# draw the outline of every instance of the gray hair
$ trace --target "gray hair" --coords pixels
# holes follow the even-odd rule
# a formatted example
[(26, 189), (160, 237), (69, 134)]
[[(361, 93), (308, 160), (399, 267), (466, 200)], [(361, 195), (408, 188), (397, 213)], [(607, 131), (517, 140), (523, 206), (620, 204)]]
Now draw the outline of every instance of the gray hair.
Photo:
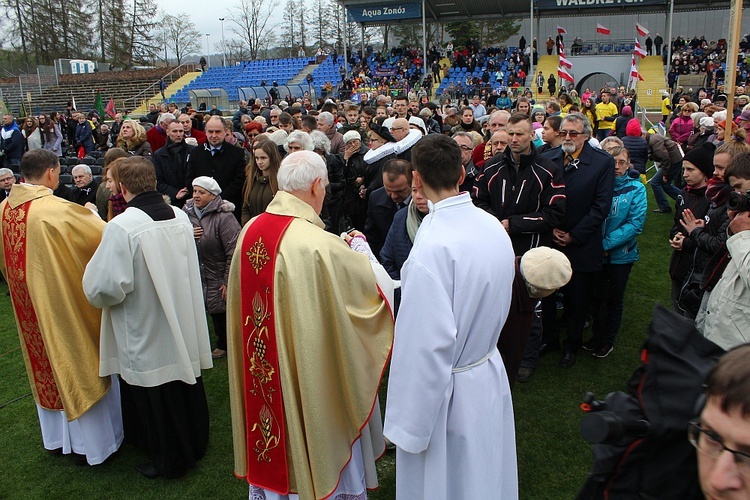
[(3, 177), (9, 175), (14, 176), (14, 172), (11, 169), (7, 168), (0, 168), (0, 177)]
[(278, 189), (285, 192), (303, 191), (309, 189), (318, 178), (327, 179), (327, 169), (325, 161), (318, 154), (311, 151), (294, 152), (285, 157), (281, 163), (277, 175)]
[(330, 153), (331, 147), (331, 142), (329, 138), (322, 131), (317, 130), (310, 132), (310, 136), (313, 145), (313, 149), (317, 149), (322, 150), (326, 153)]
[(600, 142), (600, 148), (606, 151), (610, 148), (615, 147), (624, 147), (623, 141), (619, 137), (613, 136), (609, 136), (605, 138)]
[(471, 141), (472, 148), (476, 147), (475, 140), (473, 136), (473, 135), (467, 132), (459, 131), (452, 135), (453, 140), (457, 137), (468, 137)]
[(287, 131), (279, 129), (275, 131), (269, 135), (269, 139), (277, 145), (277, 146), (284, 145), (288, 137)]
[(590, 137), (592, 132), (591, 125), (588, 119), (580, 113), (576, 112), (574, 113), (569, 113), (563, 118), (563, 122), (582, 123), (582, 133)]
[(300, 144), (302, 149), (310, 151), (314, 150), (313, 142), (311, 138), (310, 134), (300, 130), (295, 130), (289, 134), (283, 146), (288, 153), (290, 144), (295, 142)]
[(326, 112), (321, 112), (318, 116), (318, 120), (319, 120), (328, 125), (332, 125), (334, 123), (334, 119), (333, 115), (329, 112), (325, 111)]
[(169, 120), (171, 124), (171, 122), (176, 120), (175, 116), (171, 113), (163, 113), (159, 115), (157, 122), (159, 124), (161, 124)]
[(72, 168), (71, 172), (72, 172), (73, 175), (78, 170), (84, 170), (84, 173), (88, 175), (92, 175), (92, 173), (91, 168), (87, 165), (83, 164), (79, 164)]

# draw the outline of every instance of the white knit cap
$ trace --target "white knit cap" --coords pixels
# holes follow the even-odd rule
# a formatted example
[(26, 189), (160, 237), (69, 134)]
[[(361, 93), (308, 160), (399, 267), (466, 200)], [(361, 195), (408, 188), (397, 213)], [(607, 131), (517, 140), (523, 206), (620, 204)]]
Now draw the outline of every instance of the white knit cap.
[(343, 135), (343, 139), (345, 144), (353, 140), (361, 140), (361, 136), (360, 133), (355, 130), (349, 130)]
[(527, 251), (521, 259), (520, 265), (522, 273), (527, 283), (531, 285), (539, 291), (546, 291), (557, 290), (568, 283), (572, 275), (572, 270), (571, 265), (567, 257), (560, 251), (547, 247), (538, 247)]
[(218, 183), (211, 177), (205, 176), (201, 176), (194, 179), (192, 183), (194, 187), (198, 186), (215, 195), (219, 195), (222, 191)]

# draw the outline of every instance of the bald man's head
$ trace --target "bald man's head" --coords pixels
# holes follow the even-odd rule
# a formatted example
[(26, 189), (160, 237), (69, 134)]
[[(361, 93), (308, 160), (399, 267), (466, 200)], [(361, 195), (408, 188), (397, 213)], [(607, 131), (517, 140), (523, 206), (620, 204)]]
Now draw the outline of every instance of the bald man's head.
[(410, 129), (408, 120), (404, 118), (397, 118), (393, 123), (391, 127), (391, 133), (398, 142), (408, 135)]

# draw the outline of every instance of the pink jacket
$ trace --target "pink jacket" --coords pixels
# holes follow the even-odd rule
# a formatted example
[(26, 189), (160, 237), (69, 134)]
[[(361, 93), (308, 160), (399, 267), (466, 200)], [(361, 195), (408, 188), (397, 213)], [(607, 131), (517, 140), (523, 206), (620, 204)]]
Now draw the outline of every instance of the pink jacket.
[(693, 120), (688, 116), (680, 115), (672, 121), (669, 130), (671, 139), (679, 143), (684, 146), (693, 129)]

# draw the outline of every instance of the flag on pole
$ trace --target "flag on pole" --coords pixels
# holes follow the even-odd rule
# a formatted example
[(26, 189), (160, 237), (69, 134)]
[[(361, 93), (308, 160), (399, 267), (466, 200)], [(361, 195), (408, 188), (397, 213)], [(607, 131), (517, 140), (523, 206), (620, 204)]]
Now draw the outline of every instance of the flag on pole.
[(636, 82), (644, 80), (637, 70), (636, 59), (635, 54), (632, 54), (631, 67), (629, 82), (629, 86), (632, 87)]
[(559, 66), (567, 68), (572, 68), (572, 64), (569, 60), (565, 58), (562, 52), (559, 56)]
[(574, 79), (566, 69), (562, 67), (558, 67), (558, 76), (562, 79), (566, 80), (572, 83), (574, 82)]
[(20, 117), (24, 118), (28, 116), (28, 112), (26, 106), (26, 105), (23, 99), (21, 99), (19, 113), (19, 117)]
[(98, 90), (96, 94), (94, 105), (94, 110), (98, 113), (99, 117), (103, 117), (105, 114), (105, 110), (103, 100), (101, 94), (102, 93)]
[(611, 30), (601, 24), (597, 23), (596, 30), (597, 33), (600, 33), (606, 35), (610, 35)]
[(567, 34), (567, 31), (563, 28), (558, 25), (557, 28), (558, 35), (559, 34)]
[(2, 99), (0, 99), (0, 113), (3, 115), (11, 114), (8, 107)]
[(641, 57), (641, 58), (645, 58), (647, 54), (646, 53), (646, 52), (642, 47), (637, 39), (635, 41), (634, 51), (634, 55), (637, 55)]
[(76, 110), (77, 112), (77, 107), (74, 96), (71, 93), (71, 101), (73, 110)]
[(108, 103), (105, 109), (106, 114), (112, 118), (114, 119), (116, 115), (116, 111), (115, 104), (113, 98), (111, 98)]
[(644, 37), (649, 35), (649, 30), (645, 27), (638, 23), (636, 23), (636, 30), (639, 36), (644, 36)]

